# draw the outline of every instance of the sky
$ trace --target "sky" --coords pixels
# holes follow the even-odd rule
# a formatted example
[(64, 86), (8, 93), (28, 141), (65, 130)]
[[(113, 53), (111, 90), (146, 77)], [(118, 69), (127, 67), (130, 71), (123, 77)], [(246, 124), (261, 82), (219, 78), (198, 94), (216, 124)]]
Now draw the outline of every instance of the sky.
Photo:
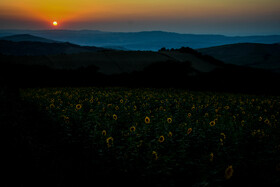
[[(158, 30), (182, 33), (205, 34), (244, 35), (259, 35), (280, 34), (280, 0), (133, 0), (35, 0), (0, 0), (0, 29), (47, 29), (96, 30), (125, 32), (129, 32)], [(51, 23), (56, 20), (59, 26), (55, 27)]]

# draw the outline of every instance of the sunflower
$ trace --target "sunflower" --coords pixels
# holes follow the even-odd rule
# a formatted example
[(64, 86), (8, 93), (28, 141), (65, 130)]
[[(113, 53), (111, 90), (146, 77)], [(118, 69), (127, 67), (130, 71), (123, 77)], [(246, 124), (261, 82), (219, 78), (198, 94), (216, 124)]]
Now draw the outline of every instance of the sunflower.
[(231, 165), (227, 167), (225, 171), (225, 177), (226, 179), (230, 179), (232, 176), (234, 171), (232, 167), (232, 165)]
[(192, 132), (192, 128), (188, 128), (187, 133), (188, 134), (190, 134)]
[(156, 151), (153, 151), (152, 154), (153, 155), (155, 160), (158, 160), (158, 156)]
[(102, 133), (103, 136), (106, 136), (107, 133), (106, 130), (103, 130)]
[(158, 140), (160, 143), (164, 142), (165, 139), (163, 135), (161, 136), (160, 136)]
[(137, 106), (134, 105), (134, 108), (133, 108), (135, 112), (137, 110)]
[(77, 110), (79, 110), (83, 107), (82, 106), (81, 104), (77, 104), (76, 107)]
[(267, 119), (263, 121), (267, 124), (271, 124), (270, 123), (269, 119)]
[(192, 114), (190, 113), (187, 114), (188, 118), (190, 118)]
[(116, 105), (115, 110), (119, 110), (119, 107), (117, 106)]
[(211, 151), (210, 155), (210, 159), (209, 159), (211, 163), (213, 161), (214, 155)]
[(172, 118), (167, 118), (167, 121), (169, 124), (172, 123)]
[(123, 99), (122, 100), (121, 98), (120, 103), (123, 103)]
[(223, 107), (227, 110), (231, 107), (228, 106)]
[(131, 126), (130, 128), (130, 132), (135, 132), (136, 128), (135, 126)]
[(220, 138), (220, 145), (223, 146), (223, 140), (224, 139)]
[(211, 125), (209, 126), (215, 126), (216, 122), (215, 124), (215, 121), (211, 121), (209, 124)]
[(223, 136), (223, 139), (226, 139), (226, 135), (224, 133), (220, 133), (221, 136)]
[(107, 146), (109, 149), (113, 144), (113, 138), (112, 137), (108, 137), (106, 140)]
[(55, 106), (52, 102), (52, 104), (49, 105), (51, 106), (49, 106), (51, 109), (56, 107)]
[(174, 134), (170, 131), (168, 134), (168, 137), (172, 137), (173, 135)]
[(116, 120), (118, 119), (116, 118), (118, 118), (116, 114), (113, 114), (113, 119)]
[(145, 123), (148, 124), (150, 123), (150, 118), (149, 117), (145, 117)]

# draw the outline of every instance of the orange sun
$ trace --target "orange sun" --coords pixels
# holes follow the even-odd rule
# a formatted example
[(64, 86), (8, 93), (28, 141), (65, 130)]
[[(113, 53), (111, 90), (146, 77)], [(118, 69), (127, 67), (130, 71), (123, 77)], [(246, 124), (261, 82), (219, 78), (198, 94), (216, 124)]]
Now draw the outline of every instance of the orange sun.
[(57, 21), (53, 21), (52, 25), (53, 23), (53, 26), (57, 26), (58, 24), (58, 22)]

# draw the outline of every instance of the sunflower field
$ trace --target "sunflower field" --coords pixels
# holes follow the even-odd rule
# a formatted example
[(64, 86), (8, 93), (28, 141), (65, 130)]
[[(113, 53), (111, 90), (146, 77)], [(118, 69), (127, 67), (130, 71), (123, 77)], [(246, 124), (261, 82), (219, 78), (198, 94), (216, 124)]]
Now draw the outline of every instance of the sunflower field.
[(275, 185), (280, 184), (280, 97), (274, 96), (263, 96), (207, 92), (195, 92), (177, 89), (125, 88), (39, 88), (37, 89), (21, 89), (21, 97), (24, 101), (35, 104), (41, 111), (46, 113), (51, 120), (63, 129), (63, 141), (69, 144), (79, 144), (84, 152), (94, 154), (94, 159), (90, 162), (88, 167), (99, 165), (100, 172), (110, 175), (133, 176), (133, 181), (149, 180), (159, 185), (164, 184), (170, 186), (183, 183), (195, 186), (213, 186), (236, 185), (240, 183), (252, 184)]

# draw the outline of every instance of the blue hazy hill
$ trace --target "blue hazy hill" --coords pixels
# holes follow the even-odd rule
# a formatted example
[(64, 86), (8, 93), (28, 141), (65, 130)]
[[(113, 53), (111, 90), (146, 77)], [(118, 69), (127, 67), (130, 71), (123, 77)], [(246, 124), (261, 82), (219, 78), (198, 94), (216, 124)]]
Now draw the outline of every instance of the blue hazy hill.
[(106, 32), (95, 30), (2, 30), (0, 33), (0, 37), (8, 36), (15, 34), (22, 34), (27, 33), (38, 37), (49, 38), (47, 39), (63, 42), (68, 42), (80, 45), (92, 46), (101, 47), (106, 47), (119, 49), (132, 50), (151, 50), (156, 51), (163, 47), (168, 48), (179, 48), (183, 46), (187, 46), (195, 49), (204, 48), (222, 45), (238, 43), (255, 43), (272, 44), (280, 42), (280, 35), (254, 36), (230, 36), (218, 35), (196, 34), (182, 34), (170, 32), (156, 31), (130, 32)]

